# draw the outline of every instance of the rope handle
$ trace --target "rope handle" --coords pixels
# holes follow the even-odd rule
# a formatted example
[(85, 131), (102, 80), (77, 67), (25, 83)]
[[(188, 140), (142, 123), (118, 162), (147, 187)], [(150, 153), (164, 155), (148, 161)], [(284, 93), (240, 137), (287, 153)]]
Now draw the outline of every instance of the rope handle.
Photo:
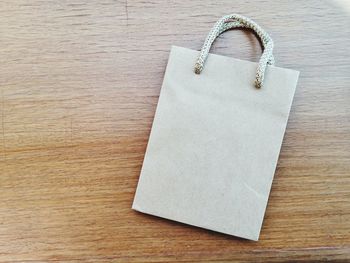
[(204, 43), (199, 56), (196, 62), (194, 72), (199, 75), (202, 71), (210, 49), (212, 44), (219, 35), (228, 30), (234, 28), (248, 28), (253, 30), (261, 40), (263, 47), (263, 53), (259, 61), (255, 81), (255, 86), (260, 89), (263, 85), (264, 77), (267, 65), (274, 65), (273, 48), (273, 42), (270, 36), (256, 23), (250, 19), (241, 15), (235, 14), (230, 14), (232, 15), (227, 15), (218, 20), (209, 33)]

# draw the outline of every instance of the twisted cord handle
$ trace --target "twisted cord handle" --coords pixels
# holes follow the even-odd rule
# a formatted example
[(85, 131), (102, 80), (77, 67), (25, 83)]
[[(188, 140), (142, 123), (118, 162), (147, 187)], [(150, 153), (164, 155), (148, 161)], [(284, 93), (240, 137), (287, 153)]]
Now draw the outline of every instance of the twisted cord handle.
[(264, 49), (258, 65), (255, 81), (255, 85), (257, 88), (261, 88), (263, 84), (264, 76), (267, 65), (274, 65), (274, 58), (272, 53), (273, 49), (273, 42), (271, 38), (260, 26), (250, 19), (241, 15), (235, 14), (230, 14), (232, 15), (227, 15), (218, 20), (208, 35), (200, 52), (200, 54), (195, 65), (195, 73), (200, 74), (203, 69), (205, 62), (212, 44), (219, 35), (224, 32), (232, 28), (242, 27), (251, 29), (257, 34), (261, 41)]
[[(250, 28), (244, 25), (246, 24), (243, 24), (237, 21), (233, 21), (235, 22), (226, 22), (222, 27), (219, 32), (219, 34), (218, 36), (224, 32), (234, 28)], [(267, 64), (272, 65), (276, 64), (275, 63), (274, 57), (272, 53), (271, 54)], [(262, 42), (264, 49), (267, 44), (267, 42), (263, 40), (265, 39), (260, 39)]]

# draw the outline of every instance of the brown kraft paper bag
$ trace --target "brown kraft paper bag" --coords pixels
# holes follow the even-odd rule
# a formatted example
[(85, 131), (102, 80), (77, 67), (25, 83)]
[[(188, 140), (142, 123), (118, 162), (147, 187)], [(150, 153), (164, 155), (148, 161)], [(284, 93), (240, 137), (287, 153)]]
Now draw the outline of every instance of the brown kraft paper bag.
[[(216, 231), (252, 240), (258, 240), (285, 130), (298, 78), (299, 72), (292, 70), (273, 66), (274, 61), (272, 53), (273, 43), (268, 34), (249, 18), (234, 14), (222, 17), (209, 34), (201, 52), (175, 46), (171, 50), (166, 71), (136, 193), (132, 208), (141, 212)], [(236, 27), (249, 28), (256, 32), (264, 47), (264, 51), (259, 63), (256, 63), (208, 53), (212, 43), (218, 35), (227, 30)]]

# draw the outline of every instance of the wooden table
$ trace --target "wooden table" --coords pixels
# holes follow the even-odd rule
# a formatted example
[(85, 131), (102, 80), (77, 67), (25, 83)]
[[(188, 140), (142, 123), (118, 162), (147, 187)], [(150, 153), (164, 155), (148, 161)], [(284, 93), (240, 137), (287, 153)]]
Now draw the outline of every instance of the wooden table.
[[(332, 259), (350, 261), (350, 9), (338, 2), (324, 1), (202, 1), (161, 1), (121, 0), (85, 1), (3, 0), (0, 6), (0, 53), (1, 67), (0, 122), (2, 132), (0, 138), (1, 175), (0, 180), (0, 262), (42, 262), (53, 261), (76, 262), (92, 262), (235, 261), (300, 261)], [(177, 45), (199, 50), (210, 27), (220, 16), (233, 12), (243, 14), (254, 19), (270, 33), (276, 44), (274, 55), (279, 66), (301, 70), (300, 77), (259, 242), (248, 241), (135, 212), (131, 207), (171, 45)], [(262, 52), (259, 43), (250, 31), (235, 30), (225, 33), (216, 43), (211, 52), (256, 61)]]

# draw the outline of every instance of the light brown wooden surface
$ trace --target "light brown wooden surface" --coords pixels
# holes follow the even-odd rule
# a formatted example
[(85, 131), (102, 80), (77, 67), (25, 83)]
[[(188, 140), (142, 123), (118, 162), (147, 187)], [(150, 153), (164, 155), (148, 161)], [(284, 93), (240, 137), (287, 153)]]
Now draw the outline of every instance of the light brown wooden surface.
[[(5, 0), (0, 3), (0, 103), (0, 122), (1, 126), (0, 147), (1, 168), (0, 187), (0, 262), (39, 262), (54, 261), (77, 262), (220, 261), (249, 260), (253, 261), (322, 260), (327, 259), (350, 260), (350, 58), (350, 11), (336, 2), (326, 1), (130, 1), (109, 0), (97, 1), (45, 1)], [(275, 42), (276, 65), (301, 70), (300, 77), (259, 242), (252, 242), (141, 214), (130, 210), (140, 171), (171, 44), (196, 49), (200, 48), (209, 29), (220, 16), (233, 12), (240, 13), (254, 19), (270, 33)], [(212, 52), (244, 59), (257, 61), (262, 50), (253, 33), (237, 30), (226, 33), (216, 41)]]

